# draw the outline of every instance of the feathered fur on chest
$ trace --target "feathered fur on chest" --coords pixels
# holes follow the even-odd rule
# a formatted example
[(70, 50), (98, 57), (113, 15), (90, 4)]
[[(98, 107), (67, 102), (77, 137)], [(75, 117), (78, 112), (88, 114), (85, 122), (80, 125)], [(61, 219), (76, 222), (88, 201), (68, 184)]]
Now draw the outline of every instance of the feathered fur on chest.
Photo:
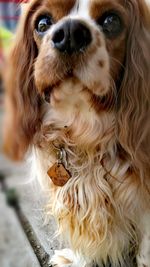
[[(49, 192), (49, 209), (56, 218), (59, 225), (59, 232), (66, 233), (69, 241), (75, 250), (80, 248), (81, 252), (87, 257), (98, 258), (96, 246), (101, 250), (101, 260), (107, 261), (108, 249), (111, 256), (117, 261), (122, 258), (122, 253), (131, 240), (131, 236), (134, 236), (134, 229), (132, 220), (134, 221), (136, 216), (134, 204), (134, 197), (138, 198), (138, 185), (135, 181), (134, 175), (130, 167), (130, 163), (122, 157), (118, 149), (115, 134), (115, 117), (112, 111), (103, 110), (99, 116), (89, 100), (89, 94), (83, 92), (76, 95), (72, 88), (65, 86), (59, 93), (59, 100), (57, 96), (58, 91), (54, 91), (51, 97), (51, 104), (46, 105), (47, 112), (42, 126), (39, 140), (41, 141), (35, 149), (36, 161), (36, 169), (39, 179)], [(62, 186), (57, 186), (46, 172), (55, 165), (60, 159), (58, 155), (62, 147), (65, 152), (65, 160), (68, 166), (64, 166), (71, 177)], [(117, 242), (114, 248), (113, 241)], [(64, 165), (63, 158), (61, 163)], [(134, 194), (131, 193), (133, 189)]]

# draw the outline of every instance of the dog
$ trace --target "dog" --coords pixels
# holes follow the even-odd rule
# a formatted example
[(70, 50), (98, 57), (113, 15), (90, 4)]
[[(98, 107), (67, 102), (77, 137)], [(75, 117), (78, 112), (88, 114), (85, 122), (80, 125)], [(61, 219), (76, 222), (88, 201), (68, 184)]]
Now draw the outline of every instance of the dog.
[(27, 153), (32, 153), (35, 175), (48, 196), (48, 212), (53, 214), (58, 224), (58, 233), (62, 235), (71, 248), (56, 252), (51, 261), (54, 266), (63, 267), (69, 266), (74, 267), (111, 266), (115, 267), (132, 266), (131, 257), (136, 254), (137, 267), (150, 267), (150, 125), (149, 121), (150, 115), (150, 13), (148, 2), (141, 0), (32, 0), (22, 16), (8, 62), (6, 72), (6, 90), (4, 134), (4, 148), (6, 153), (15, 160), (22, 160)]

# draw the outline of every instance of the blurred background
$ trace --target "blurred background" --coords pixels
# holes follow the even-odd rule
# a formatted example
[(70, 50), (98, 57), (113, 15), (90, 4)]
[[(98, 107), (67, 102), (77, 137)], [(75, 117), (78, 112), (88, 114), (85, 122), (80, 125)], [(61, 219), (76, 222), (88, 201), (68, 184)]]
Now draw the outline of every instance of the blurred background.
[(44, 208), (46, 199), (42, 193), (40, 195), (40, 190), (35, 182), (29, 174), (30, 172), (30, 162), (14, 163), (7, 159), (2, 150), (2, 130), (4, 126), (3, 122), (4, 110), (4, 104), (5, 90), (3, 82), (3, 78), (5, 71), (5, 61), (9, 52), (18, 22), (20, 16), (28, 2), (24, 0), (22, 4), (20, 0), (0, 0), (0, 267), (50, 267), (49, 260), (53, 252), (53, 250), (61, 246), (54, 237), (54, 231), (55, 233), (53, 218), (49, 221), (45, 220)]

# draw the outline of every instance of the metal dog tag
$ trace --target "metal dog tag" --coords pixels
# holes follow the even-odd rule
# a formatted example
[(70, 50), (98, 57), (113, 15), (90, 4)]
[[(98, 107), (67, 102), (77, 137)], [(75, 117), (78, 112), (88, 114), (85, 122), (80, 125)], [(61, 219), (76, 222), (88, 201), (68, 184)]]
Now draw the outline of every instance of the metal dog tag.
[(68, 171), (67, 171), (63, 165), (64, 164), (56, 163), (47, 171), (49, 172), (47, 172), (53, 183), (57, 186), (64, 186), (68, 181), (71, 177), (71, 176)]
[(67, 162), (66, 157), (66, 153), (64, 149), (62, 148), (63, 149), (59, 149), (58, 157), (58, 161), (51, 167), (50, 168), (47, 173), (51, 179), (53, 183), (57, 186), (64, 186), (68, 181), (71, 177), (71, 176), (67, 169), (66, 168)]

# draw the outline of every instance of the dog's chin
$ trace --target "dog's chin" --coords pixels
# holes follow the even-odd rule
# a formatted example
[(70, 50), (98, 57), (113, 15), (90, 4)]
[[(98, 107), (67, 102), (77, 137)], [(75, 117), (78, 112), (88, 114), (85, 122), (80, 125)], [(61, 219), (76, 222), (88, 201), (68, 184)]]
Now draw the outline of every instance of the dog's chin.
[(55, 84), (51, 84), (42, 91), (42, 96), (46, 102), (50, 103), (51, 104), (58, 104), (69, 99), (74, 98), (79, 99), (79, 94), (83, 97), (90, 99), (94, 96), (99, 97), (101, 98), (107, 94), (109, 90), (109, 88), (105, 88), (100, 84), (102, 83), (95, 82), (92, 87), (87, 86), (79, 77), (70, 72), (62, 80), (58, 80)]
[[(101, 79), (94, 79), (94, 77), (86, 71), (86, 65), (81, 67), (80, 63), (79, 65), (76, 65), (74, 69), (73, 69), (71, 65), (69, 69), (67, 66), (66, 71), (63, 70), (65, 70), (64, 66), (61, 67), (62, 71), (61, 70), (58, 74), (54, 68), (53, 71), (53, 75), (55, 72), (55, 77), (57, 77), (57, 79), (53, 77), (52, 76), (51, 74), (47, 73), (46, 82), (47, 80), (46, 85), (44, 84), (43, 83), (41, 88), (41, 81), (39, 85), (37, 82), (37, 87), (40, 93), (46, 101), (46, 102), (51, 103), (51, 100), (57, 103), (68, 98), (73, 97), (77, 97), (78, 94), (83, 93), (91, 98), (93, 95), (101, 97), (105, 96), (108, 92), (110, 87), (109, 79), (106, 85), (102, 84)], [(39, 76), (38, 79), (40, 82), (43, 78)]]

